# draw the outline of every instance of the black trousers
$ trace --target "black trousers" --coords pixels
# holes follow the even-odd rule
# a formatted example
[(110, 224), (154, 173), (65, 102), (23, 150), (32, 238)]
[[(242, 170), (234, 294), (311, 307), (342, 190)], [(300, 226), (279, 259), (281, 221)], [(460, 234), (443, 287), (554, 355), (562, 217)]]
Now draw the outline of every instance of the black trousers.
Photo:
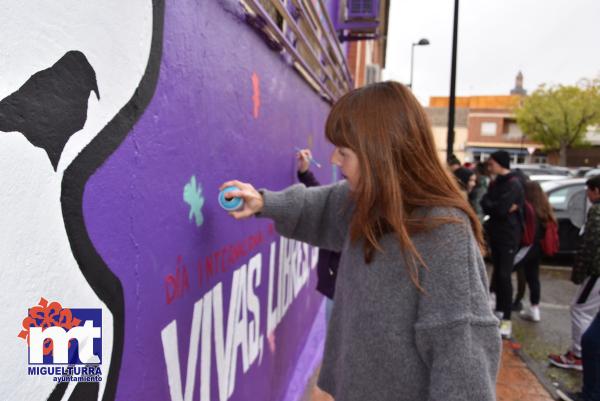
[(514, 264), (514, 259), (516, 252), (516, 246), (497, 244), (492, 243), (491, 248), (493, 268), (491, 283), (491, 291), (496, 292), (496, 311), (503, 312), (503, 319), (510, 320), (511, 316), (511, 311), (513, 292), (511, 277)]
[(540, 245), (536, 242), (529, 250), (520, 262), (515, 265), (518, 277), (518, 291), (514, 303), (519, 302), (523, 299), (525, 291), (525, 282), (526, 282), (530, 292), (530, 303), (533, 305), (539, 305), (541, 290), (539, 275), (542, 253)]

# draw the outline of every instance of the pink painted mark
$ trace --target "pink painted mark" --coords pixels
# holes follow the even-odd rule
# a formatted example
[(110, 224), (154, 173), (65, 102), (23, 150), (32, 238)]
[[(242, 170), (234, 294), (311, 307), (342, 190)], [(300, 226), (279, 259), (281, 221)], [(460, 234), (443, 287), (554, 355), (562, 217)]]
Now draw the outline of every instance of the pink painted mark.
[(272, 354), (276, 352), (276, 338), (275, 333), (274, 331), (267, 335), (269, 348)]
[(253, 116), (256, 120), (257, 119), (259, 115), (260, 103), (260, 85), (259, 76), (254, 72), (251, 77), (253, 86), (253, 94), (252, 98), (253, 102)]

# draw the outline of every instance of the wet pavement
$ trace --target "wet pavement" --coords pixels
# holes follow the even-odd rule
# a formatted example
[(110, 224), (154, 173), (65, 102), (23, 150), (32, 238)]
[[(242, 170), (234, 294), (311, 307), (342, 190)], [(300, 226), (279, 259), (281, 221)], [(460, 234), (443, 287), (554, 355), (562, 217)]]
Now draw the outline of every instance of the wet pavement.
[(496, 385), (497, 401), (552, 401), (553, 399), (550, 393), (524, 360), (521, 356), (519, 351), (514, 349), (514, 345), (509, 341), (504, 340), (500, 369)]
[[(577, 287), (569, 281), (570, 269), (563, 261), (563, 266), (551, 265), (543, 265), (540, 272), (541, 284), (541, 321), (537, 323), (521, 320), (516, 312), (513, 317), (513, 341), (503, 341), (503, 350), (501, 366), (497, 382), (497, 401), (549, 401), (556, 398), (555, 390), (557, 386), (572, 391), (581, 389), (581, 372), (553, 367), (548, 364), (548, 354), (565, 352), (569, 348), (571, 341), (569, 306)], [(318, 372), (314, 373), (300, 401), (333, 401), (330, 396), (316, 388), (315, 383)], [(527, 291), (523, 304), (528, 307), (529, 303)]]
[[(531, 370), (537, 374), (547, 387), (551, 389), (558, 385), (571, 391), (581, 390), (582, 373), (580, 372), (553, 367), (548, 362), (548, 353), (563, 353), (568, 350), (571, 344), (571, 331), (569, 305), (578, 287), (570, 282), (570, 268), (561, 266), (552, 266), (544, 265), (540, 271), (541, 285), (541, 321), (537, 323), (526, 321), (519, 318), (517, 313), (513, 318), (513, 338), (521, 344), (521, 353)], [(527, 293), (524, 304), (529, 305)]]

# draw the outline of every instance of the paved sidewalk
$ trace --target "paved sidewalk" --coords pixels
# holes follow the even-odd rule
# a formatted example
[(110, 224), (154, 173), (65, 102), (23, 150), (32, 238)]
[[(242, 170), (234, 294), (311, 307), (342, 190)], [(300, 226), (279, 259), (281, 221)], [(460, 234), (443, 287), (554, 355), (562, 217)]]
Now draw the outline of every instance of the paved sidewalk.
[[(503, 347), (501, 365), (497, 383), (497, 401), (553, 401), (552, 397), (541, 384), (537, 378), (513, 349), (510, 342), (503, 340)], [(333, 401), (333, 399), (327, 394), (315, 387), (316, 373), (310, 381), (304, 395), (300, 401)]]
[(503, 349), (500, 370), (497, 381), (497, 401), (553, 401), (552, 397), (542, 385), (537, 378), (512, 348), (511, 344), (507, 341), (503, 341)]

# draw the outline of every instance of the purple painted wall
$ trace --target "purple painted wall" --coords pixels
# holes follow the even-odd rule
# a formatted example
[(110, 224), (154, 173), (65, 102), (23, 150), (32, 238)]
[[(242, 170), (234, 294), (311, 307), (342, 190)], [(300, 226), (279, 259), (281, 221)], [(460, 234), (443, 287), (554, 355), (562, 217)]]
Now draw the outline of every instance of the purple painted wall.
[[(217, 1), (189, 1), (166, 2), (162, 59), (156, 92), (143, 115), (120, 146), (86, 183), (83, 201), (83, 212), (88, 233), (98, 253), (123, 285), (125, 306), (125, 336), (116, 400), (171, 400), (167, 359), (177, 357), (169, 353), (161, 334), (175, 320), (181, 385), (185, 392), (194, 304), (210, 292), (214, 303), (215, 285), (222, 284), (224, 337), (229, 329), (228, 316), (233, 275), (257, 253), (261, 255), (260, 282), (255, 275), (238, 294), (249, 298), (253, 290), (260, 302), (259, 325), (261, 357), (256, 357), (244, 373), (242, 346), (235, 348), (237, 363), (231, 397), (219, 398), (214, 308), (213, 320), (201, 320), (200, 339), (209, 321), (213, 326), (210, 336), (210, 399), (280, 400), (285, 394), (298, 357), (322, 299), (314, 290), (315, 273), (310, 269), (310, 281), (301, 287), (270, 339), (267, 327), (271, 243), (275, 243), (273, 308), (277, 307), (280, 265), (301, 269), (315, 264), (314, 249), (297, 245), (293, 255), (303, 262), (279, 260), (281, 240), (272, 230), (269, 221), (257, 219), (235, 222), (217, 204), (218, 186), (232, 177), (276, 190), (295, 183), (294, 147), (312, 145), (315, 158), (325, 165), (316, 173), (323, 183), (331, 182), (331, 169), (327, 167), (330, 148), (323, 138), (323, 125), (329, 108), (279, 55), (268, 48), (257, 34), (237, 16), (229, 12)], [(184, 188), (194, 175), (196, 180), (198, 199), (203, 199), (201, 224), (190, 216), (190, 204), (184, 201)], [(201, 388), (208, 388), (202, 380), (201, 344), (198, 351), (193, 399), (199, 399)], [(207, 274), (207, 257), (213, 261), (213, 275)], [(248, 311), (247, 324), (258, 318)], [(217, 267), (225, 254), (224, 271)], [(241, 248), (226, 248), (242, 242)], [(235, 317), (243, 321), (244, 312)]]

